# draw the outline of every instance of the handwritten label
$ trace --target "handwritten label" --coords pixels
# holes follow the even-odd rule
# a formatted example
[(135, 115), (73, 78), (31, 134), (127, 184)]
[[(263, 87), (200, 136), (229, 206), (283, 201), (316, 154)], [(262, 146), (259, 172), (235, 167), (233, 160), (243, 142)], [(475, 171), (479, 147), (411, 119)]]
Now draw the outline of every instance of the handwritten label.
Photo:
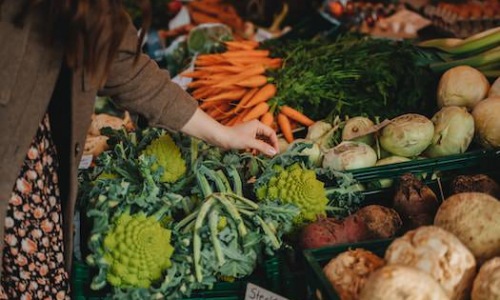
[(269, 291), (263, 288), (251, 283), (248, 283), (246, 289), (245, 300), (288, 300), (288, 299), (276, 294)]
[(79, 169), (88, 169), (91, 165), (93, 158), (93, 156), (91, 155), (83, 155), (79, 164)]

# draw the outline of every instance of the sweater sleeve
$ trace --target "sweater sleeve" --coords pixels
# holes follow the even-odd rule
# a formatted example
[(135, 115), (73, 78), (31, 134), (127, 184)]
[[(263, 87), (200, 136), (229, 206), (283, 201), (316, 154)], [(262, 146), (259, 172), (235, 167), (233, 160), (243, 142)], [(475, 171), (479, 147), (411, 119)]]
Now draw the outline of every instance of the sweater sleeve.
[(137, 32), (131, 22), (116, 58), (111, 67), (104, 87), (99, 91), (99, 95), (110, 96), (119, 106), (142, 115), (147, 119), (150, 126), (164, 128), (173, 131), (177, 131), (183, 127), (193, 115), (197, 108), (197, 102), (186, 92), (182, 88), (172, 81), (168, 72), (159, 68), (155, 61), (151, 59), (145, 54), (141, 54), (136, 62), (136, 50), (138, 41)]

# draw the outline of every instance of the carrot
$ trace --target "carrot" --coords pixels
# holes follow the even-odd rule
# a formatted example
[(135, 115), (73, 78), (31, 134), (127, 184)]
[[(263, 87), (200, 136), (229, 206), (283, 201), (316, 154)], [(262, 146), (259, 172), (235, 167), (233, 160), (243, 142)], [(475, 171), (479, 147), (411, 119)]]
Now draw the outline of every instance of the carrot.
[(315, 122), (300, 112), (286, 105), (285, 105), (280, 108), (280, 112), (285, 115), (290, 119), (295, 121), (303, 125), (307, 126), (311, 126)]
[(190, 78), (201, 78), (206, 76), (210, 73), (204, 72), (206, 71), (196, 70), (198, 71), (185, 72), (181, 73), (180, 76)]
[(236, 90), (232, 90), (218, 94), (218, 95), (203, 100), (204, 102), (223, 101), (229, 101), (238, 100), (242, 98), (245, 93), (247, 89), (238, 89)]
[(260, 75), (256, 75), (243, 80), (236, 83), (237, 86), (247, 87), (251, 88), (260, 87), (264, 85), (268, 82), (268, 78), (266, 76)]
[(279, 113), (277, 117), (277, 122), (282, 134), (288, 143), (292, 143), (294, 139), (289, 118), (285, 115), (281, 113)]
[(253, 67), (231, 77), (226, 80), (225, 81), (215, 85), (215, 87), (222, 87), (232, 85), (237, 83), (238, 82), (248, 78), (252, 76), (260, 75), (265, 73), (265, 69), (263, 66), (259, 65), (260, 66)]
[(248, 69), (247, 67), (240, 67), (232, 65), (212, 65), (214, 66), (210, 66), (199, 68), (200, 71), (203, 71), (215, 73), (225, 72), (234, 73), (239, 73)]
[(210, 23), (219, 23), (219, 20), (207, 14), (192, 10), (190, 11), (190, 15), (195, 24)]
[(198, 81), (194, 81), (188, 84), (187, 87), (190, 88), (194, 89), (195, 88), (199, 88), (204, 86), (208, 86), (213, 83), (214, 82), (212, 82), (208, 80), (196, 80)]
[(251, 109), (245, 116), (242, 120), (244, 122), (260, 118), (263, 115), (267, 112), (269, 111), (269, 104), (268, 106), (267, 102), (262, 102)]
[(274, 118), (273, 114), (269, 111), (262, 115), (262, 116), (260, 120), (263, 124), (267, 126), (271, 126), (274, 120)]
[(246, 65), (253, 65), (257, 64), (264, 65), (272, 65), (276, 63), (270, 58), (266, 57), (231, 57), (233, 58), (228, 58), (226, 59), (226, 63), (237, 66)]
[(245, 50), (252, 50), (258, 47), (259, 43), (255, 41), (226, 41), (225, 44), (228, 47), (230, 47), (234, 49)]
[(258, 58), (262, 57), (267, 58), (270, 54), (269, 50), (242, 50), (240, 51), (229, 51), (221, 54), (223, 57), (228, 58), (240, 58), (244, 57), (249, 58)]
[(254, 96), (241, 106), (244, 108), (251, 107), (263, 102), (267, 101), (276, 95), (277, 90), (275, 85), (271, 83), (269, 83), (260, 88), (260, 89)]
[(207, 98), (215, 96), (223, 92), (223, 90), (221, 89), (213, 88), (210, 86), (205, 86), (203, 87), (198, 89), (194, 92), (193, 93), (193, 97), (198, 100), (202, 100)]
[(225, 100), (220, 100), (216, 101), (206, 102), (206, 101), (199, 104), (199, 108), (205, 110), (206, 110), (220, 104), (228, 101), (224, 99)]

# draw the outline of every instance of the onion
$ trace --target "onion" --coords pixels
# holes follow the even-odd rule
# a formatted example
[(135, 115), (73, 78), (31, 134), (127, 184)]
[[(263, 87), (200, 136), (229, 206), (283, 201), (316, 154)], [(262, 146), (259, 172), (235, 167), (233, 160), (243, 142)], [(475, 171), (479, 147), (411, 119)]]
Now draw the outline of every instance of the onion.
[(493, 148), (500, 147), (500, 96), (495, 98), (488, 98), (480, 102), (473, 110), (472, 115), (474, 119), (476, 136), (478, 143), (482, 146), (486, 148)]
[(434, 134), (434, 126), (432, 122), (424, 116), (417, 114), (406, 114), (395, 118), (391, 122), (391, 123), (384, 127), (381, 133), (380, 142), (383, 148), (397, 156), (410, 157), (416, 156), (423, 152), (430, 144)]
[(461, 106), (466, 107), (470, 110), (480, 101), (487, 97), (486, 96), (490, 87), (488, 80), (481, 72), (469, 66), (457, 66), (446, 71), (442, 76), (439, 83), (437, 96), (438, 100), (438, 105), (440, 108), (446, 106)]
[(474, 133), (474, 119), (471, 114), (469, 114), (465, 108), (453, 106), (443, 108), (433, 116), (432, 121), (434, 124), (434, 135), (431, 144), (425, 154), (430, 157), (437, 157), (455, 154), (464, 153), (468, 148), (472, 140)]
[(323, 167), (339, 171), (350, 170), (374, 166), (377, 160), (377, 156), (374, 150), (366, 144), (358, 142), (352, 142), (346, 141), (341, 143), (337, 146), (328, 150), (323, 159)]
[(355, 117), (347, 120), (342, 132), (342, 141), (355, 141), (364, 143), (370, 145), (370, 146), (374, 144), (374, 137), (373, 133), (369, 133), (369, 130), (375, 125), (370, 119), (363, 117)]

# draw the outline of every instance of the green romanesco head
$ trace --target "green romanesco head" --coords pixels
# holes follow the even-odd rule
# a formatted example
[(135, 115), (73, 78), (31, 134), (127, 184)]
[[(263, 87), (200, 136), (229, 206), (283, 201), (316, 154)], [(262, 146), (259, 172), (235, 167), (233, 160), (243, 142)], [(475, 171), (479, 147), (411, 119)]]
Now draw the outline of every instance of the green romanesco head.
[(107, 276), (107, 280), (112, 286), (123, 287), (134, 287), (149, 288), (152, 283), (161, 278), (162, 272), (171, 266), (170, 258), (174, 250), (173, 246), (170, 243), (171, 232), (161, 226), (160, 222), (154, 217), (148, 217), (143, 213), (132, 215), (124, 213), (115, 221), (111, 229), (104, 239), (104, 259), (109, 266)]
[(182, 156), (179, 148), (172, 139), (170, 135), (166, 134), (154, 140), (146, 148), (143, 152), (143, 155), (150, 156), (155, 156), (156, 160), (153, 166), (153, 170), (156, 171), (161, 166), (164, 172), (161, 177), (161, 182), (173, 183), (180, 179), (186, 172), (186, 163)]
[(281, 166), (275, 167), (276, 174), (264, 185), (259, 187), (256, 191), (256, 195), (259, 200), (274, 200), (278, 199), (284, 203), (290, 203), (294, 204), (300, 208), (301, 212), (299, 217), (299, 221), (315, 221), (318, 216), (324, 216), (326, 213), (326, 208), (328, 201), (324, 187), (324, 183), (318, 180), (313, 170), (303, 169), (299, 164), (295, 164), (285, 169)]

